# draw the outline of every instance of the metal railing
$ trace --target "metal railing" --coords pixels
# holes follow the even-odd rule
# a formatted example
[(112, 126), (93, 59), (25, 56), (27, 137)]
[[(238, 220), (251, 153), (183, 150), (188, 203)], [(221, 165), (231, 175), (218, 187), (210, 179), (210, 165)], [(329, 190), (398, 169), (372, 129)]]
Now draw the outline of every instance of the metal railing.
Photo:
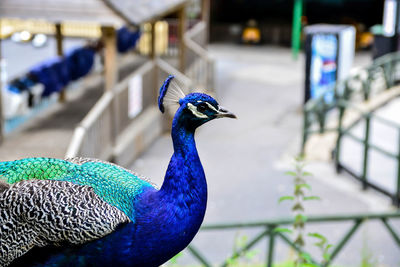
[[(399, 205), (400, 201), (400, 124), (391, 121), (375, 114), (375, 111), (395, 98), (400, 95), (400, 88), (395, 86), (400, 79), (400, 53), (392, 53), (384, 56), (374, 61), (371, 65), (366, 68), (360, 69), (354, 73), (346, 80), (338, 83), (334, 92), (328, 92), (317, 99), (313, 99), (307, 102), (304, 108), (302, 151), (304, 153), (305, 145), (311, 134), (316, 133), (335, 132), (337, 136), (334, 153), (334, 157), (337, 171), (343, 170), (361, 181), (364, 189), (370, 187), (391, 197), (394, 203)], [(397, 162), (397, 169), (396, 184), (395, 188), (389, 189), (385, 188), (373, 181), (373, 177), (369, 177), (369, 167), (374, 163), (370, 161), (370, 154), (372, 151), (393, 159)], [(371, 121), (378, 122), (383, 125), (394, 130), (398, 133), (397, 144), (393, 145), (399, 149), (394, 152), (375, 144), (371, 143)], [(361, 171), (358, 174), (351, 165), (350, 168), (342, 158), (342, 153), (343, 139), (347, 137), (363, 146), (363, 150)], [(364, 137), (356, 136), (352, 131), (364, 122)], [(334, 117), (336, 113), (337, 119), (335, 123), (329, 124), (328, 120), (329, 116)], [(327, 101), (326, 94), (334, 94), (334, 101)]]
[[(267, 246), (265, 266), (271, 267), (274, 262), (274, 253), (278, 238), (286, 245), (299, 252), (306, 252), (299, 247), (291, 240), (287, 234), (276, 230), (277, 228), (286, 227), (293, 224), (294, 219), (280, 219), (278, 220), (271, 220), (258, 222), (244, 223), (216, 224), (211, 224), (203, 226), (199, 234), (206, 231), (250, 229), (260, 229), (259, 233), (240, 248), (222, 263), (217, 265), (211, 263), (211, 261), (198, 249), (194, 245), (190, 245), (187, 249), (187, 253), (191, 254), (203, 266), (209, 267), (214, 266), (220, 266), (224, 267), (228, 265), (230, 259), (238, 258), (245, 253), (261, 242), (266, 242)], [(351, 222), (353, 223), (340, 239), (338, 243), (333, 245), (329, 261), (319, 261), (315, 259), (315, 256), (311, 256), (311, 261), (319, 266), (325, 267), (330, 265), (336, 258), (363, 223), (370, 221), (380, 221), (389, 234), (393, 239), (398, 248), (400, 249), (400, 236), (394, 229), (389, 222), (390, 219), (400, 219), (400, 213), (377, 213), (375, 214), (341, 215), (331, 216), (309, 216), (306, 224), (341, 222)]]

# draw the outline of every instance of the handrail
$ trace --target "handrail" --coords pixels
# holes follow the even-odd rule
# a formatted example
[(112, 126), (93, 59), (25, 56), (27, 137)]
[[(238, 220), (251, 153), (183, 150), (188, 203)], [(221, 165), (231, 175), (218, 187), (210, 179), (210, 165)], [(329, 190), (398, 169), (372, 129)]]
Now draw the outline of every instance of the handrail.
[(114, 93), (109, 91), (106, 91), (99, 100), (84, 118), (80, 124), (80, 125), (83, 129), (87, 129), (97, 120), (100, 115), (111, 103), (114, 98)]
[(165, 72), (174, 75), (176, 79), (182, 83), (185, 87), (190, 88), (190, 87), (192, 84), (192, 83), (191, 79), (164, 60), (160, 58), (157, 58), (156, 61), (157, 67), (158, 67), (164, 71)]
[(207, 91), (214, 91), (214, 60), (208, 55), (207, 51), (201, 42), (197, 43), (195, 40), (196, 38), (201, 37), (205, 38), (206, 31), (207, 25), (204, 21), (200, 21), (184, 34), (183, 43), (187, 50), (186, 56), (187, 60), (185, 64), (185, 73), (188, 77), (192, 79), (194, 83), (198, 86), (203, 87), (203, 89), (207, 88)]
[[(311, 215), (307, 217), (307, 223), (332, 222), (336, 222), (352, 220), (368, 220), (386, 218), (400, 218), (400, 212), (383, 212), (381, 213), (361, 213), (349, 215), (350, 214), (328, 215)], [(229, 229), (263, 227), (268, 226), (275, 227), (278, 225), (286, 225), (293, 224), (294, 218), (289, 217), (287, 218), (281, 218), (259, 221), (249, 222), (241, 223), (243, 222), (231, 223), (222, 223), (208, 224), (201, 227), (201, 230), (206, 230)]]
[(198, 34), (202, 31), (204, 31), (206, 27), (206, 23), (204, 22), (199, 22), (190, 30), (184, 35), (184, 41), (186, 45), (200, 56), (205, 59), (210, 60), (207, 50), (206, 50), (201, 46), (195, 42), (193, 41), (193, 37)]
[(68, 147), (65, 157), (68, 158), (76, 157), (78, 155), (83, 144), (83, 141), (87, 133), (87, 130), (92, 127), (92, 126), (99, 118), (104, 111), (104, 110), (108, 108), (114, 98), (114, 94), (108, 91), (104, 93), (98, 101), (84, 118), (74, 131), (73, 136)]
[(156, 64), (152, 61), (148, 61), (144, 63), (144, 64), (127, 76), (127, 78), (118, 83), (113, 90), (114, 93), (117, 94), (124, 90), (129, 84), (130, 80), (129, 78), (136, 75), (143, 75), (151, 70), (155, 65)]
[(72, 158), (77, 156), (82, 145), (84, 137), (86, 133), (86, 129), (80, 125), (76, 127), (76, 128), (74, 131), (73, 136), (67, 149), (67, 151), (65, 155), (65, 158)]
[[(222, 230), (234, 230), (246, 228), (252, 229), (255, 228), (261, 228), (262, 231), (236, 251), (228, 258), (217, 266), (227, 266), (228, 260), (233, 258), (237, 258), (257, 244), (266, 239), (268, 246), (267, 257), (265, 261), (267, 267), (272, 267), (273, 263), (275, 247), (277, 239), (281, 239), (286, 245), (291, 247), (297, 251), (302, 253), (307, 252), (298, 247), (285, 233), (274, 230), (283, 226), (293, 224), (294, 218), (282, 218), (277, 219), (254, 222), (224, 223), (210, 224), (201, 227), (200, 234), (205, 231)], [(343, 222), (353, 222), (353, 224), (344, 234), (339, 240), (337, 244), (333, 246), (333, 250), (330, 255), (330, 260), (319, 262), (311, 257), (312, 262), (317, 265), (323, 267), (329, 266), (338, 255), (364, 222), (372, 220), (379, 220), (400, 249), (400, 239), (399, 235), (389, 223), (388, 219), (400, 219), (400, 212), (384, 212), (382, 213), (363, 213), (351, 215), (346, 214), (336, 215), (321, 215), (309, 216), (306, 223), (320, 223)], [(200, 252), (192, 243), (186, 251), (191, 254), (204, 266), (209, 267), (214, 266), (209, 259), (206, 258), (205, 254)]]
[[(128, 87), (130, 79), (133, 75), (141, 75), (149, 71), (154, 67), (154, 61), (149, 61), (144, 64), (136, 70), (130, 75), (118, 84), (116, 86), (113, 91), (109, 91), (105, 92), (77, 127), (74, 132), (73, 136), (71, 140), (65, 156), (68, 157), (74, 157), (79, 156), (82, 148), (84, 144), (84, 139), (88, 136), (88, 131), (94, 127), (101, 119), (102, 114), (108, 110), (114, 116), (115, 111), (113, 107), (112, 108), (116, 96)], [(110, 131), (111, 139), (112, 144), (106, 144), (110, 146), (114, 146), (116, 141), (116, 137), (121, 133), (115, 131), (118, 131), (118, 127), (114, 127), (116, 123), (114, 118), (110, 118), (109, 123), (112, 123), (114, 126), (110, 129), (101, 129), (106, 131)], [(110, 149), (107, 153), (106, 157), (111, 157), (112, 152)], [(100, 156), (98, 155), (90, 155), (93, 156)]]

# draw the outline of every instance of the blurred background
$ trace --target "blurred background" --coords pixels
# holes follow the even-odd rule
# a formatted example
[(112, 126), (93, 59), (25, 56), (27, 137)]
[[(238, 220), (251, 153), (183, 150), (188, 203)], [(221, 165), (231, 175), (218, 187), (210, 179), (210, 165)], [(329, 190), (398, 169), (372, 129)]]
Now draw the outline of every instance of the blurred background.
[[(203, 227), (190, 246), (164, 266), (338, 266), (343, 267), (400, 266), (400, 86), (400, 0), (136, 0), (1, 0), (0, 5), (0, 161), (32, 157), (87, 157), (104, 159), (134, 170), (161, 185), (173, 149), (169, 133), (173, 112), (162, 116), (157, 107), (158, 89), (168, 75), (173, 74), (187, 93), (197, 91), (213, 95), (220, 103), (238, 116), (238, 120), (218, 120), (199, 129), (196, 139), (209, 187), (208, 208)], [(300, 257), (304, 265), (294, 265)]]

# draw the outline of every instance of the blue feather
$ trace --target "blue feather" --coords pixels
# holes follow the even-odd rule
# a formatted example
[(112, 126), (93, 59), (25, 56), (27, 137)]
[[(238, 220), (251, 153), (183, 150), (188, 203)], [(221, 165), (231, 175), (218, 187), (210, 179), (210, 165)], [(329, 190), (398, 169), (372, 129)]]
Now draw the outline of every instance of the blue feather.
[(163, 104), (163, 100), (166, 94), (170, 83), (174, 77), (173, 75), (169, 75), (164, 82), (159, 91), (158, 104), (159, 108), (162, 113), (164, 113), (165, 109)]

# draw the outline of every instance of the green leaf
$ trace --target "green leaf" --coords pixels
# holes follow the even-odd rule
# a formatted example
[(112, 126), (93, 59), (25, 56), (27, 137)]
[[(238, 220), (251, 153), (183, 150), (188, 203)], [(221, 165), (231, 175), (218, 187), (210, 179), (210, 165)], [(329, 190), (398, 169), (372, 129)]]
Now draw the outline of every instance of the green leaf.
[(322, 251), (323, 249), (323, 247), (325, 243), (321, 241), (322, 242), (317, 242), (313, 244), (315, 246), (321, 249)]
[(174, 257), (169, 260), (169, 263), (173, 265), (177, 264), (178, 257), (179, 258), (183, 256), (183, 254), (184, 253), (180, 252), (179, 253), (174, 256)]
[(306, 183), (304, 183), (296, 185), (295, 189), (296, 187), (296, 189), (299, 188), (299, 189), (302, 188), (306, 188), (310, 190), (311, 192), (312, 189), (310, 185)]
[(335, 245), (329, 244), (328, 244), (325, 249), (325, 251), (327, 251), (332, 247)]
[(305, 201), (312, 200), (321, 200), (321, 198), (317, 196), (305, 196), (307, 197), (303, 197), (304, 202)]
[(274, 232), (285, 233), (292, 233), (293, 231), (291, 229), (285, 228), (274, 228)]
[(248, 239), (249, 238), (245, 235), (243, 235), (243, 236), (237, 239), (236, 242), (236, 247), (241, 248), (245, 246)]
[(303, 258), (306, 262), (310, 262), (311, 260), (311, 255), (309, 253), (305, 252), (301, 252), (300, 256), (302, 257), (302, 260)]
[(285, 175), (296, 177), (297, 175), (297, 173), (293, 171), (288, 171), (284, 173), (286, 174)]
[(228, 265), (228, 266), (232, 266), (233, 265), (237, 262), (236, 258), (228, 258), (230, 259), (226, 259), (228, 260), (226, 261)]
[(324, 253), (323, 254), (323, 259), (328, 262), (329, 260), (330, 262), (331, 254), (326, 252)]
[(292, 196), (283, 196), (279, 198), (278, 203), (281, 203), (282, 201), (289, 200), (294, 200), (294, 197)]
[(259, 251), (257, 250), (252, 250), (247, 252), (246, 252), (244, 256), (249, 260), (253, 259), (258, 253), (259, 255)]
[(316, 238), (321, 240), (322, 241), (326, 242), (327, 240), (327, 238), (321, 234), (317, 233), (308, 233), (308, 236)]
[(305, 176), (313, 176), (313, 174), (309, 172), (305, 171), (303, 172), (302, 173), (303, 178)]

